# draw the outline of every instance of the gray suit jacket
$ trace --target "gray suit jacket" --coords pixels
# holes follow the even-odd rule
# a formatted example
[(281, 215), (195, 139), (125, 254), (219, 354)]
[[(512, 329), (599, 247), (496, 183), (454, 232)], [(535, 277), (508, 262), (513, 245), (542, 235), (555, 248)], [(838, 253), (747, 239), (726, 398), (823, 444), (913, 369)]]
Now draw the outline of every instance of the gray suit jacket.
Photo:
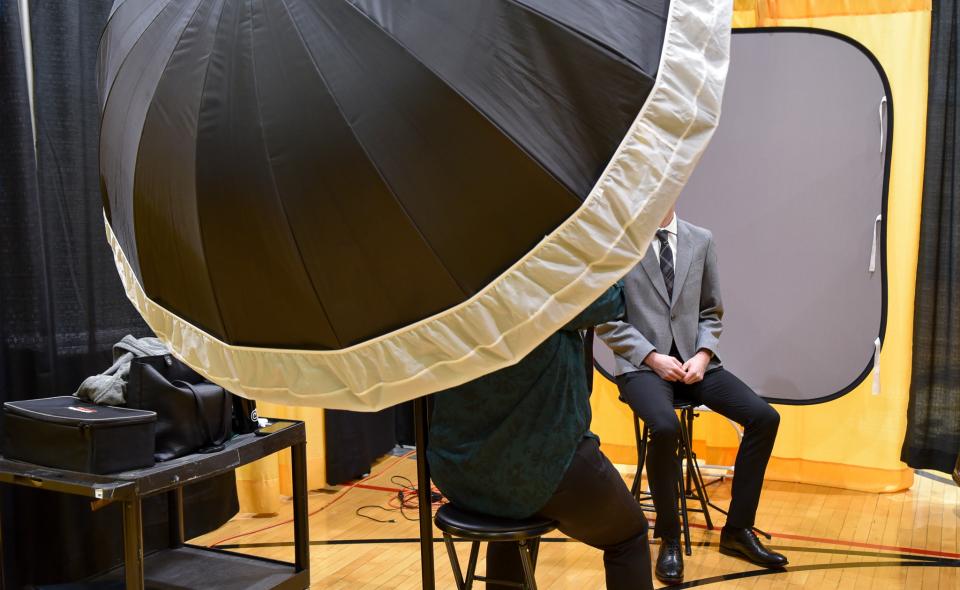
[(626, 321), (616, 321), (598, 326), (595, 333), (616, 353), (616, 375), (641, 370), (652, 370), (642, 362), (652, 350), (668, 355), (673, 341), (684, 362), (701, 349), (709, 350), (713, 355), (707, 370), (720, 366), (721, 362), (717, 352), (721, 333), (723, 309), (720, 294), (716, 259), (711, 231), (678, 219), (677, 251), (675, 255), (675, 279), (672, 300), (668, 296), (658, 259), (652, 245), (648, 249), (643, 259), (623, 279), (626, 304)]

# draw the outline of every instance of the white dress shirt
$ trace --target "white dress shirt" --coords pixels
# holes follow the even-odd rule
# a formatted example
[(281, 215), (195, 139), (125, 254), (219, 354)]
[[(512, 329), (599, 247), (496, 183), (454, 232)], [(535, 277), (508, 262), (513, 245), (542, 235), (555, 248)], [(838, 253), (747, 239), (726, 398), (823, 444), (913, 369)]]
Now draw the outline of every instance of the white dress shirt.
[[(674, 266), (676, 264), (677, 256), (677, 235), (678, 219), (675, 213), (667, 226), (659, 228), (668, 231), (668, 243), (673, 255)], [(660, 239), (655, 235), (651, 243), (659, 263), (660, 251)]]

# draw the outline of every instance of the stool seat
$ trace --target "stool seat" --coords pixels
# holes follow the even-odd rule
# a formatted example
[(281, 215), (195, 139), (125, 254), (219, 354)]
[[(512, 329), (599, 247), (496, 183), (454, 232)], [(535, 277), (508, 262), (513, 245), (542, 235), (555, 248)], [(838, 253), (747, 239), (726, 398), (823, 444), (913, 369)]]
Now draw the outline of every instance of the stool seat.
[(557, 525), (555, 521), (545, 518), (535, 516), (525, 519), (516, 520), (475, 513), (463, 509), (450, 504), (445, 504), (439, 508), (435, 516), (436, 526), (442, 531), (461, 538), (477, 541), (518, 541), (537, 538), (554, 530)]
[[(458, 590), (471, 590), (475, 581), (482, 581), (487, 583), (518, 587), (522, 590), (536, 590), (535, 569), (540, 537), (556, 528), (557, 523), (549, 519), (534, 516), (526, 519), (510, 519), (476, 513), (457, 507), (452, 504), (445, 504), (439, 508), (434, 519), (436, 526), (443, 532), (444, 542), (454, 573), (455, 582)], [(523, 570), (524, 582), (518, 582), (492, 579), (476, 574), (480, 542), (514, 542), (518, 549)], [(465, 579), (460, 568), (459, 561), (453, 542), (453, 536), (470, 541), (471, 548)]]
[[(693, 409), (697, 404), (691, 401), (673, 399), (672, 405), (674, 410)], [(629, 403), (622, 396), (617, 399), (624, 403)]]

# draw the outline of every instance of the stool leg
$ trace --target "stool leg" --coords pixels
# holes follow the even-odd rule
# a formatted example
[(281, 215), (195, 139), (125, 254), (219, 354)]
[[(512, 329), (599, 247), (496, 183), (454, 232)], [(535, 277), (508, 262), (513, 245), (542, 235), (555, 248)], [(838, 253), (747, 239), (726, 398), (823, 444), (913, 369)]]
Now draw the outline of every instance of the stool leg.
[(534, 569), (536, 569), (540, 545), (540, 538), (538, 537), (530, 541), (531, 554), (531, 558)]
[(682, 435), (685, 440), (686, 453), (688, 465), (687, 470), (688, 491), (691, 478), (695, 487), (697, 499), (700, 503), (702, 512), (705, 518), (708, 530), (713, 530), (712, 520), (709, 511), (706, 491), (695, 455), (692, 450), (692, 430), (694, 413), (690, 411), (688, 421), (686, 427), (682, 429)]
[(684, 493), (683, 478), (682, 473), (678, 483), (678, 493), (679, 509), (681, 514), (682, 532), (684, 540), (686, 556), (692, 555), (688, 515)]
[(537, 590), (534, 569), (531, 559), (530, 548), (526, 540), (522, 541), (519, 541), (519, 550), (524, 572), (525, 580), (524, 590)]
[(639, 423), (635, 414), (633, 417), (633, 423), (638, 454), (637, 463), (637, 468), (635, 478), (631, 486), (631, 494), (636, 495), (641, 476), (643, 456), (640, 452), (640, 449), (642, 445), (642, 441)]
[(467, 574), (464, 590), (472, 590), (478, 558), (480, 542), (474, 540), (471, 544), (471, 550), (469, 558)]
[(443, 533), (443, 540), (450, 560), (454, 575), (456, 585), (458, 590), (465, 590), (465, 586), (461, 569), (459, 563), (458, 557), (451, 536), (447, 533)]
[[(682, 420), (686, 420), (686, 438), (688, 443), (686, 457), (690, 457), (692, 453), (692, 435), (693, 413), (692, 409), (685, 409), (681, 418)], [(686, 476), (686, 489), (689, 490), (693, 487), (692, 482), (692, 476), (691, 465), (688, 461)]]
[(697, 491), (698, 496), (706, 522), (707, 530), (713, 530), (714, 528), (709, 510), (709, 506), (711, 506), (704, 481), (698, 465), (696, 463), (696, 456), (693, 454), (694, 468), (694, 481)]
[[(682, 533), (684, 538), (686, 555), (692, 555), (686, 497), (685, 477), (681, 469), (677, 483), (679, 507), (681, 515)], [(686, 440), (685, 435), (686, 427), (684, 422), (681, 418), (680, 422), (681, 432), (681, 438), (677, 449), (678, 459), (682, 462), (685, 455)], [(691, 468), (688, 462), (688, 470)]]

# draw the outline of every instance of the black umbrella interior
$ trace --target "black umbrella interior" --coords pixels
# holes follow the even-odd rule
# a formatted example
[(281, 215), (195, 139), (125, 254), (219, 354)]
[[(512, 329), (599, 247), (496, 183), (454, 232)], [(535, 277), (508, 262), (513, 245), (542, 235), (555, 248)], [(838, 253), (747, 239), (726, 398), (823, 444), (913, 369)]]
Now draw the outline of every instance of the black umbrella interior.
[(657, 77), (668, 1), (530, 0), (125, 0), (116, 6), (102, 44), (100, 77), (103, 115), (101, 164), (106, 215), (134, 273), (150, 299), (223, 342), (257, 347), (339, 349), (403, 327), (468, 300), (506, 270), (580, 206), (640, 111)]

